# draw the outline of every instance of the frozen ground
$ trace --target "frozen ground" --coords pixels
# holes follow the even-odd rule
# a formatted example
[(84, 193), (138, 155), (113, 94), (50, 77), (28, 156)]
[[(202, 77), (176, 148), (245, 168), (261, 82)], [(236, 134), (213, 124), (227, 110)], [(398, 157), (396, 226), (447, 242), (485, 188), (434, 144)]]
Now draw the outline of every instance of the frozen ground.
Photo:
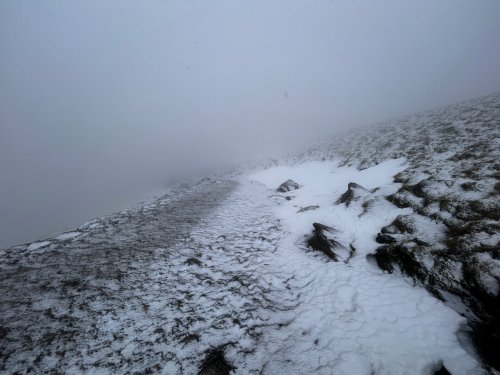
[[(333, 163), (312, 163), (272, 169), (231, 182), (205, 182), (175, 197), (163, 199), (138, 211), (99, 220), (76, 232), (39, 243), (27, 252), (22, 248), (8, 250), (2, 256), (2, 324), (6, 340), (2, 349), (3, 369), (11, 372), (60, 370), (77, 373), (153, 371), (167, 373), (196, 373), (205, 352), (214, 347), (224, 347), (227, 359), (236, 367), (235, 373), (256, 373), (417, 374), (437, 368), (441, 361), (456, 374), (465, 374), (476, 368), (477, 362), (460, 347), (456, 334), (464, 320), (422, 289), (413, 287), (398, 277), (388, 276), (367, 262), (364, 255), (373, 247), (377, 226), (388, 223), (401, 210), (381, 199), (381, 210), (371, 211), (360, 217), (362, 206), (336, 206), (333, 199), (353, 179), (371, 188), (380, 187), (375, 197), (396, 190), (391, 177), (405, 167), (402, 160), (393, 160), (361, 172), (353, 168), (339, 168)], [(348, 264), (331, 262), (323, 255), (305, 249), (303, 236), (310, 232), (311, 222), (319, 221), (336, 226), (342, 234), (340, 241), (355, 244), (357, 252)], [(304, 186), (291, 194), (295, 199), (288, 201), (274, 193), (275, 185), (285, 177), (293, 177)], [(297, 214), (298, 207), (314, 203), (320, 206), (317, 210)], [(197, 223), (200, 204), (208, 211)]]
[[(495, 373), (484, 351), (477, 355), (465, 332), (476, 322), (487, 322), (496, 305), (465, 283), (461, 264), (473, 259), (489, 265), (474, 285), (498, 296), (495, 250), (498, 220), (492, 210), (499, 195), (491, 195), (498, 177), (498, 126), (500, 95), (493, 96), (381, 126), (370, 131), (339, 139), (281, 161), (262, 164), (251, 172), (241, 171), (170, 191), (167, 195), (144, 206), (96, 220), (57, 237), (0, 251), (0, 373), (132, 374), (137, 373), (187, 374), (202, 373), (268, 374), (432, 374), (444, 366), (451, 374)], [(338, 262), (307, 246), (315, 222), (335, 228), (328, 234), (340, 245)], [(289, 178), (299, 183), (299, 189), (277, 194), (276, 187)], [(452, 237), (449, 228), (458, 221), (478, 226)], [(339, 203), (351, 181), (364, 188), (354, 188), (348, 203)], [(455, 203), (474, 200), (487, 207), (474, 205), (457, 213)], [(384, 244), (375, 242), (384, 227)], [(476, 217), (474, 209), (487, 214)]]
[[(397, 190), (399, 185), (392, 182), (392, 177), (406, 167), (403, 159), (395, 159), (362, 171), (347, 167), (339, 168), (336, 162), (311, 162), (288, 167), (276, 167), (254, 174), (249, 178), (265, 183), (271, 193), (280, 181), (290, 178), (300, 184), (301, 188), (286, 194), (295, 198), (288, 200), (272, 195), (277, 215), (283, 222), (284, 239), (279, 246), (277, 265), (291, 272), (295, 285), (293, 289), (300, 291), (294, 320), (286, 328), (268, 334), (270, 343), (265, 351), (270, 358), (265, 368), (269, 373), (366, 374), (420, 374), (439, 369), (441, 363), (454, 374), (480, 373), (477, 362), (459, 345), (456, 334), (465, 320), (422, 289), (414, 287), (398, 277), (385, 274), (367, 261), (366, 257), (377, 245), (374, 240), (380, 226), (387, 224), (403, 211), (382, 198)], [(310, 235), (314, 221), (336, 228), (336, 240), (346, 247), (355, 246), (355, 255), (347, 262), (333, 262), (323, 254), (306, 248), (304, 238)], [(369, 194), (374, 203), (367, 211), (362, 206), (362, 201), (354, 202), (349, 206), (335, 204), (336, 199), (345, 191), (349, 181), (355, 181), (369, 189), (379, 188), (373, 193)], [(312, 205), (320, 208), (304, 212), (297, 210)]]

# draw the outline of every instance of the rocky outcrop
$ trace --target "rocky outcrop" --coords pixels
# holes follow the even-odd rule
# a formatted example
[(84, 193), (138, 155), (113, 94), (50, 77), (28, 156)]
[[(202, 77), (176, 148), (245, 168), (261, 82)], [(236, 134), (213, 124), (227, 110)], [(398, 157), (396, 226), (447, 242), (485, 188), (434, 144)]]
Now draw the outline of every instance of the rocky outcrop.
[(235, 368), (229, 364), (225, 358), (224, 353), (222, 349), (218, 348), (209, 352), (206, 357), (201, 366), (199, 373), (199, 375), (228, 375)]
[(294, 181), (290, 179), (288, 179), (288, 180), (281, 184), (277, 189), (278, 192), (282, 192), (285, 193), (290, 191), (299, 189), (300, 188), (299, 184)]
[(332, 250), (337, 247), (341, 247), (342, 245), (336, 241), (332, 239), (326, 238), (328, 237), (324, 234), (334, 229), (319, 223), (313, 223), (314, 229), (311, 236), (307, 242), (309, 247), (313, 249), (318, 250), (322, 252), (334, 261), (338, 261), (337, 254)]
[(348, 188), (346, 192), (342, 194), (340, 198), (336, 201), (336, 204), (341, 204), (345, 203), (347, 207), (351, 204), (351, 202), (367, 196), (372, 192), (357, 183), (351, 182), (348, 184)]
[[(423, 220), (413, 223), (403, 217), (393, 227), (382, 229), (376, 240), (382, 245), (377, 252), (380, 266), (390, 272), (403, 272), (432, 291), (444, 290), (441, 296), (449, 306), (468, 319), (474, 341), (488, 371), (500, 370), (500, 356), (493, 350), (499, 347), (500, 331), (500, 236), (500, 170), (498, 140), (500, 136), (500, 92), (437, 110), (387, 122), (371, 129), (361, 129), (359, 133), (336, 137), (322, 146), (307, 150), (307, 157), (316, 160), (338, 160), (340, 166), (353, 166), (360, 170), (391, 158), (405, 158), (406, 169), (394, 176), (394, 182), (402, 185), (397, 191), (387, 196), (388, 201), (401, 208), (417, 219), (426, 218), (440, 224), (441, 239), (428, 238), (427, 222)], [(340, 199), (353, 202), (353, 192), (347, 191)]]
[(376, 242), (380, 244), (387, 244), (396, 242), (396, 239), (391, 236), (387, 234), (382, 233), (378, 233), (376, 238)]
[[(461, 313), (468, 318), (469, 325), (472, 329), (471, 338), (484, 361), (494, 368), (500, 368), (500, 360), (494, 349), (500, 347), (500, 277), (495, 268), (499, 258), (499, 243), (494, 241), (496, 235), (500, 230), (500, 226), (486, 215), (474, 214), (487, 205), (484, 199), (479, 206), (472, 201), (462, 201), (459, 205), (446, 189), (443, 182), (425, 180), (413, 185), (403, 186), (397, 194), (409, 196), (412, 204), (405, 205), (414, 209), (414, 213), (399, 216), (389, 225), (382, 228), (375, 241), (383, 245), (376, 250), (374, 256), (379, 267), (388, 273), (399, 272), (423, 286), (435, 296), (445, 302), (451, 299), (454, 305), (462, 304)], [(427, 209), (433, 206), (440, 208), (440, 213), (426, 215)]]
[(314, 230), (313, 230), (312, 234), (307, 241), (308, 246), (313, 249), (318, 250), (322, 252), (335, 262), (340, 261), (348, 262), (353, 255), (355, 250), (352, 246), (348, 249), (331, 236), (337, 231), (333, 228), (319, 223), (313, 223)]

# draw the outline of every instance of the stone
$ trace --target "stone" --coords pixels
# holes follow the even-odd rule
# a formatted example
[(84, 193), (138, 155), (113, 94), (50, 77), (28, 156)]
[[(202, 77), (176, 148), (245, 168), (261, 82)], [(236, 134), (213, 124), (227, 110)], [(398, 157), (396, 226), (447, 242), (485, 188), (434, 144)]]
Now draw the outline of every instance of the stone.
[(301, 213), (309, 211), (318, 209), (320, 207), (317, 205), (313, 205), (309, 206), (302, 208), (297, 211), (297, 213)]
[(345, 203), (347, 207), (351, 204), (351, 202), (363, 196), (367, 196), (371, 192), (369, 190), (358, 184), (353, 182), (348, 183), (348, 188), (346, 192), (342, 194), (340, 198), (336, 201), (336, 204), (340, 204)]
[(299, 184), (290, 179), (288, 179), (288, 180), (281, 184), (277, 189), (278, 192), (282, 192), (285, 193), (290, 191), (299, 189), (300, 188)]

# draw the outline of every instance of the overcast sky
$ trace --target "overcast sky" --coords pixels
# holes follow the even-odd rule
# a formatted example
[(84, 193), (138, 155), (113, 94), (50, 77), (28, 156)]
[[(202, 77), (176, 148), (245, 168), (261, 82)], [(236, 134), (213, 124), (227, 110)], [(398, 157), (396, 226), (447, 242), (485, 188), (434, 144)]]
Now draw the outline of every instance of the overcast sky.
[(500, 0), (341, 1), (284, 0), (242, 1), (231, 0), (169, 1), (41, 1), (0, 0), (0, 247), (27, 241), (80, 224), (93, 217), (133, 203), (143, 195), (175, 177), (224, 163), (263, 155), (342, 130), (500, 90)]

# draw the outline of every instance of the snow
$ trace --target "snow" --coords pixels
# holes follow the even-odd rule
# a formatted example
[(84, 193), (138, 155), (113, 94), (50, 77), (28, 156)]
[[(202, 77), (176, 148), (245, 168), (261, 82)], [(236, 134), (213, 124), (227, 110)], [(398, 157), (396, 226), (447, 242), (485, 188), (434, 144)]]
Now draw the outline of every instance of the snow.
[[(340, 241), (345, 247), (355, 241), (357, 252), (365, 255), (373, 250), (375, 244), (374, 239), (381, 226), (389, 224), (398, 213), (404, 213), (409, 211), (398, 209), (381, 198), (385, 195), (393, 193), (399, 188), (399, 184), (392, 183), (392, 177), (405, 168), (404, 159), (394, 159), (362, 171), (347, 167), (338, 167), (338, 162), (309, 162), (292, 166), (280, 166), (252, 174), (249, 179), (261, 182), (271, 189), (275, 189), (283, 180), (290, 178), (302, 185), (301, 189), (288, 193), (295, 198), (289, 201), (276, 198), (277, 207), (277, 214), (287, 226), (287, 230), (299, 241), (303, 235), (311, 233), (313, 221), (332, 226), (340, 232)], [(369, 189), (380, 188), (369, 196), (379, 209), (369, 211), (360, 217), (363, 211), (361, 201), (353, 202), (350, 207), (333, 204), (346, 190), (349, 182), (355, 182)], [(310, 205), (319, 205), (318, 209), (302, 213), (297, 215), (298, 208)], [(358, 233), (366, 234), (359, 237)]]
[(77, 237), (81, 235), (81, 232), (66, 232), (68, 233), (64, 233), (54, 238), (57, 240), (58, 240), (62, 241), (71, 239)]
[[(369, 256), (377, 249), (376, 234), (400, 215), (415, 225), (414, 233), (395, 234), (416, 248), (423, 247), (422, 265), (434, 270), (435, 259), (423, 245), (416, 246), (415, 238), (426, 241), (433, 252), (439, 253), (444, 241), (444, 218), (454, 219), (454, 208), (468, 198), (494, 202), (494, 166), (499, 154), (488, 140), (498, 136), (498, 128), (488, 117), (498, 118), (500, 96), (485, 100), (484, 110), (469, 112), (462, 109), (420, 115), (370, 130), (362, 130), (347, 141), (340, 136), (323, 146), (285, 159), (250, 165), (252, 173), (242, 167), (230, 173), (171, 189), (158, 200), (94, 220), (51, 241), (41, 241), (0, 251), (0, 318), (7, 356), (0, 358), (0, 368), (10, 373), (24, 372), (32, 366), (35, 372), (100, 373), (197, 373), (208, 350), (223, 347), (225, 358), (235, 367), (234, 374), (432, 374), (443, 364), (451, 374), (485, 374), (464, 337), (466, 319), (475, 313), (459, 296), (446, 289), (441, 292), (449, 304), (444, 304), (411, 279), (382, 272)], [(329, 235), (348, 249), (355, 247), (354, 257), (337, 262), (305, 245), (314, 221), (336, 228)], [(479, 281), (497, 294), (500, 262), (485, 251), (464, 259), (486, 265)], [(494, 246), (500, 238), (487, 218), (466, 243)], [(366, 188), (349, 205), (336, 203), (352, 181)], [(460, 285), (463, 262), (451, 260), (442, 276)], [(400, 209), (385, 198), (396, 191), (410, 201), (409, 207)], [(276, 193), (276, 187), (290, 178), (301, 188), (285, 193)], [(431, 199), (415, 196), (411, 185), (429, 179), (423, 190)], [(474, 183), (466, 192), (461, 183)], [(406, 186), (393, 182), (395, 174)], [(299, 213), (304, 207), (318, 207)]]
[[(234, 374), (431, 374), (441, 362), (454, 374), (481, 374), (479, 363), (460, 345), (457, 335), (466, 320), (423, 289), (396, 275), (385, 274), (365, 258), (379, 245), (374, 240), (378, 230), (410, 210), (396, 208), (383, 197), (399, 189), (392, 177), (406, 167), (405, 159), (391, 159), (362, 171), (349, 167), (340, 167), (338, 162), (311, 162), (276, 167), (239, 177), (237, 181), (209, 182), (170, 194), (148, 205), (97, 220), (57, 238), (73, 240), (52, 242), (57, 254), (36, 252), (37, 257), (18, 257), (19, 252), (6, 252), (3, 267), (7, 272), (26, 272), (21, 284), (0, 284), (7, 297), (2, 306), (2, 324), (10, 328), (13, 352), (5, 364), (13, 372), (25, 368), (27, 361), (41, 356), (40, 369), (47, 372), (56, 368), (76, 373), (106, 373), (111, 368), (117, 373), (143, 372), (152, 368), (159, 373), (196, 373), (207, 350), (224, 346), (226, 359), (235, 367)], [(352, 244), (357, 251), (348, 262), (334, 262), (321, 253), (307, 249), (304, 238), (311, 233), (313, 221), (334, 227), (337, 231), (331, 234), (347, 248)], [(335, 203), (346, 190), (348, 182), (356, 182), (370, 191), (348, 205)], [(53, 334), (67, 329), (62, 317), (76, 317), (82, 330), (62, 335)], [(275, 193), (277, 186), (289, 178), (299, 183), (300, 189), (282, 194)], [(317, 209), (298, 213), (299, 208), (317, 204)], [(57, 358), (56, 353), (63, 344), (67, 356)], [(20, 289), (25, 295), (19, 304), (14, 297)], [(106, 252), (120, 248), (116, 258)], [(31, 245), (46, 246), (51, 242), (45, 241)], [(189, 258), (196, 258), (200, 263), (189, 264)], [(45, 323), (52, 315), (57, 320), (53, 323)], [(222, 193), (224, 204), (216, 204)], [(53, 342), (44, 341), (44, 337), (54, 337)], [(12, 260), (21, 261), (19, 269)], [(295, 197), (288, 202), (283, 196)]]
[(31, 251), (36, 250), (40, 248), (44, 247), (50, 244), (50, 241), (42, 241), (40, 242), (36, 242), (32, 243), (28, 246), (27, 250)]
[[(289, 166), (279, 166), (252, 174), (247, 178), (265, 184), (274, 203), (276, 215), (281, 219), (286, 233), (278, 248), (276, 269), (290, 271), (297, 281), (295, 287), (301, 291), (300, 303), (295, 310), (295, 319), (285, 328), (266, 335), (266, 352), (274, 353), (269, 357), (265, 373), (386, 374), (416, 374), (429, 373), (442, 361), (448, 370), (454, 374), (482, 373), (475, 359), (461, 347), (456, 335), (465, 323), (465, 319), (433, 297), (424, 288), (416, 287), (395, 275), (387, 275), (368, 263), (365, 256), (378, 247), (374, 239), (381, 227), (388, 224), (399, 214), (405, 214), (407, 210), (399, 209), (385, 201), (382, 196), (396, 192), (400, 185), (393, 183), (393, 176), (406, 167), (404, 159), (392, 159), (362, 171), (347, 167), (339, 167), (337, 162), (311, 162)], [(352, 243), (356, 249), (355, 256), (347, 263), (330, 261), (322, 254), (306, 249), (304, 238), (311, 233), (313, 221), (337, 228), (336, 239), (345, 246)], [(334, 203), (352, 181), (369, 189), (380, 188), (366, 198), (374, 201), (376, 205), (363, 214), (362, 201), (354, 202), (348, 207)], [(289, 201), (277, 198), (271, 193), (280, 183), (289, 178), (303, 186), (292, 194), (295, 198)], [(297, 206), (320, 205), (320, 209), (297, 214)]]

